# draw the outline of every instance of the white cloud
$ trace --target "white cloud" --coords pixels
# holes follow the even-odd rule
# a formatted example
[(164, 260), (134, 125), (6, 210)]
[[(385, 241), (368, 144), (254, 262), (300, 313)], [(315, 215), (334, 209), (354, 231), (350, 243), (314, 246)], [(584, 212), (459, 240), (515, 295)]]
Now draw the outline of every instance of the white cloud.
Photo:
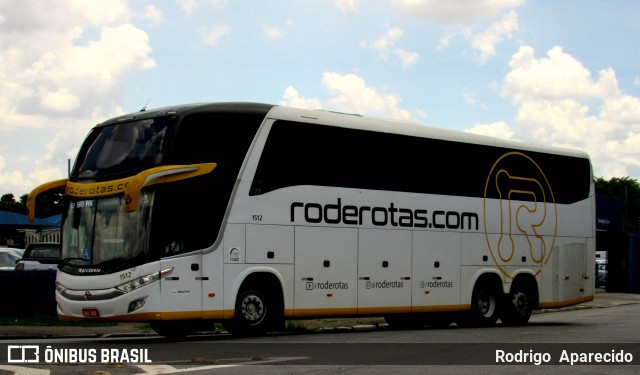
[(200, 5), (197, 0), (176, 0), (176, 1), (184, 12), (187, 14), (192, 14), (196, 8), (197, 9)]
[(454, 38), (455, 34), (449, 34), (439, 39), (438, 43), (437, 44), (437, 50), (442, 50), (447, 48), (451, 44), (451, 40)]
[[(12, 193), (17, 198), (25, 194), (29, 193), (31, 189), (24, 191), (25, 187), (36, 187), (32, 180), (26, 179), (20, 171), (16, 170), (12, 170), (4, 173), (0, 173), (0, 186), (3, 186), (3, 191), (0, 196), (8, 193)], [(43, 179), (42, 182), (47, 181), (47, 179)], [(17, 188), (21, 190), (13, 190)]]
[(388, 24), (385, 24), (386, 30), (385, 35), (378, 39), (370, 41), (364, 41), (359, 44), (364, 48), (369, 48), (378, 51), (380, 57), (387, 61), (389, 53), (390, 48), (394, 45), (397, 40), (403, 36), (404, 32), (400, 28), (396, 27), (392, 27)]
[(66, 112), (74, 110), (79, 106), (80, 102), (80, 98), (70, 92), (68, 88), (61, 88), (54, 92), (49, 92), (45, 93), (41, 101), (42, 107), (47, 109), (51, 111), (55, 111)]
[(263, 35), (264, 35), (269, 38), (276, 38), (284, 36), (282, 30), (276, 27), (264, 26), (263, 29)]
[(506, 39), (511, 39), (512, 32), (518, 30), (518, 17), (516, 11), (512, 11), (503, 16), (501, 20), (492, 24), (488, 29), (481, 33), (473, 36), (471, 39), (472, 47), (480, 51), (480, 61), (484, 63), (488, 60), (488, 58), (495, 54), (495, 46)]
[(368, 86), (363, 78), (354, 74), (342, 74), (334, 72), (324, 72), (322, 79), (322, 85), (334, 96), (329, 101), (332, 107), (336, 108), (341, 111), (365, 114), (382, 115), (400, 119), (410, 119), (411, 115), (409, 111), (404, 110), (399, 107), (402, 98), (397, 94), (389, 94)]
[(100, 34), (100, 39), (94, 40), (83, 46), (74, 46), (69, 52), (69, 59), (66, 66), (70, 68), (69, 79), (78, 79), (79, 75), (99, 81), (90, 82), (93, 85), (97, 84), (101, 87), (106, 87), (117, 82), (121, 75), (129, 71), (150, 69), (155, 67), (156, 63), (148, 56), (151, 52), (147, 34), (130, 24), (123, 24), (112, 27), (104, 27)]
[[(123, 100), (125, 78), (127, 73), (155, 68), (147, 33), (129, 23), (133, 13), (124, 1), (95, 2), (79, 1), (56, 2), (56, 6), (46, 6), (40, 1), (25, 0), (16, 7), (14, 2), (0, 2), (0, 12), (5, 20), (0, 31), (0, 110), (4, 114), (0, 120), (0, 150), (5, 161), (0, 173), (1, 190), (18, 196), (28, 192), (36, 185), (49, 180), (66, 176), (67, 160), (70, 151), (76, 149), (94, 123), (122, 112), (117, 104)], [(48, 147), (38, 147), (48, 141)]]
[(412, 118), (410, 112), (400, 108), (401, 99), (398, 94), (390, 94), (368, 86), (363, 78), (355, 74), (342, 74), (334, 72), (325, 72), (322, 76), (322, 84), (328, 92), (330, 97), (325, 100), (304, 98), (294, 87), (290, 86), (285, 90), (284, 97), (280, 104), (301, 108), (312, 109), (329, 108), (327, 109), (348, 113), (356, 113), (364, 115), (370, 115), (407, 120)]
[(507, 140), (514, 140), (514, 134), (507, 123), (503, 122), (496, 122), (489, 124), (477, 124), (473, 127), (469, 129), (463, 130), (466, 132), (483, 135), (495, 137)]
[[(64, 24), (71, 25), (78, 22), (85, 23), (96, 26), (114, 22), (121, 22), (129, 19), (130, 10), (128, 8), (127, 1), (123, 0), (118, 0), (106, 2), (100, 2), (95, 4), (91, 2), (76, 0), (60, 7), (55, 12), (64, 14), (67, 6), (68, 6), (67, 12), (71, 13), (68, 17), (64, 17), (66, 20)], [(50, 23), (51, 17), (51, 13), (53, 7), (42, 6), (41, 1), (35, 1), (40, 9), (38, 12), (44, 12), (47, 19)], [(77, 20), (71, 19), (74, 17), (81, 17)]]
[(623, 125), (631, 127), (640, 132), (640, 98), (624, 95), (620, 95), (614, 96), (605, 101), (601, 109), (601, 119), (608, 121), (619, 123)]
[(357, 14), (359, 11), (359, 0), (334, 0), (334, 3), (341, 13), (346, 14)]
[(153, 24), (158, 24), (162, 23), (164, 19), (163, 12), (154, 5), (146, 5), (142, 13), (137, 16), (141, 19), (148, 21)]
[(547, 58), (536, 59), (532, 47), (523, 46), (513, 55), (509, 65), (511, 69), (505, 79), (503, 94), (511, 97), (515, 102), (527, 97), (565, 98), (570, 97), (595, 98), (608, 94), (616, 95), (617, 83), (614, 75), (602, 73), (600, 81), (594, 82), (591, 78), (591, 72), (572, 56), (564, 52), (562, 48), (557, 46), (547, 52)]
[[(388, 24), (386, 24), (386, 33), (381, 38), (369, 41), (364, 41), (360, 43), (360, 47), (372, 49), (377, 51), (381, 59), (388, 62), (391, 49), (404, 34), (403, 30), (397, 27), (392, 27)], [(405, 67), (415, 64), (419, 59), (419, 54), (416, 52), (407, 51), (400, 48), (395, 48), (393, 51), (393, 55), (399, 58), (402, 65)]]
[(198, 0), (176, 0), (176, 1), (184, 13), (189, 15), (194, 13), (193, 12), (197, 9), (201, 7), (203, 2), (208, 3), (212, 8), (217, 9), (222, 9), (226, 7), (228, 0), (208, 0), (204, 1)]
[(435, 22), (447, 24), (465, 23), (468, 24), (480, 19), (494, 17), (503, 12), (505, 9), (517, 7), (524, 4), (525, 0), (476, 0), (472, 1), (466, 0), (390, 0), (391, 5), (402, 13), (410, 17), (421, 18), (427, 19)]
[(478, 100), (475, 93), (468, 90), (464, 90), (462, 93), (464, 103), (469, 104), (469, 105), (474, 107), (478, 107), (482, 109), (486, 109), (487, 108), (485, 104)]
[(394, 55), (395, 55), (399, 58), (401, 62), (403, 67), (408, 67), (417, 63), (419, 59), (420, 55), (416, 52), (410, 52), (399, 48), (394, 50)]
[(221, 9), (225, 8), (228, 2), (227, 0), (208, 0), (209, 4), (214, 8), (217, 9)]
[(207, 44), (212, 46), (216, 46), (220, 39), (229, 33), (230, 31), (229, 27), (225, 25), (217, 25), (208, 30), (203, 30), (201, 34), (203, 41)]
[(307, 109), (320, 109), (322, 108), (320, 99), (307, 99), (301, 96), (297, 90), (291, 86), (290, 86), (285, 89), (284, 98), (279, 104), (293, 107)]
[(505, 76), (502, 94), (511, 99), (517, 108), (516, 127), (514, 132), (518, 138), (534, 143), (581, 149), (587, 151), (592, 159), (596, 176), (607, 178), (618, 176), (631, 176), (638, 179), (640, 172), (640, 99), (621, 92), (613, 69), (602, 69), (596, 77), (577, 60), (559, 47), (555, 47), (548, 51), (546, 57), (536, 58), (531, 47), (525, 46), (512, 56), (510, 63), (511, 71)]

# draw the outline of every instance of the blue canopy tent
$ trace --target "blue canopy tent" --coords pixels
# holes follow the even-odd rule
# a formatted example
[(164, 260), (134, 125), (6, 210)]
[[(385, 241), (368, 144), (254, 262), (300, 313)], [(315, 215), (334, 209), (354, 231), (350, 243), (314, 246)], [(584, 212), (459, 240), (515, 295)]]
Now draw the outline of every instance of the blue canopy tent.
[(61, 223), (61, 214), (45, 218), (36, 218), (33, 223), (28, 220), (26, 215), (5, 211), (0, 211), (0, 226), (10, 226), (18, 229), (33, 228), (37, 228), (60, 227)]
[(36, 218), (32, 223), (28, 220), (26, 215), (5, 211), (0, 211), (0, 247), (4, 246), (19, 247), (24, 248), (26, 242), (28, 242), (25, 237), (26, 233), (35, 231), (39, 232), (44, 231), (49, 231), (49, 229), (56, 229), (60, 228), (62, 215), (56, 215), (45, 218)]

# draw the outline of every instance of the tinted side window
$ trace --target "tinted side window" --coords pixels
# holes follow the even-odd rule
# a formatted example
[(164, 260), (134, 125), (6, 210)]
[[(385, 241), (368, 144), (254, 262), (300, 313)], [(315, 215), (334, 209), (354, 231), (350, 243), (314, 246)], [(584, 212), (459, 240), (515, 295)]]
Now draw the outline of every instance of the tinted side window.
[(283, 187), (301, 185), (313, 185), (400, 191), (420, 191), (423, 179), (414, 179), (413, 163), (406, 159), (411, 157), (411, 150), (420, 146), (417, 138), (381, 133), (326, 126), (279, 121), (274, 124), (270, 133), (251, 188), (251, 195), (263, 194)]
[(56, 259), (60, 257), (60, 249), (52, 247), (35, 247), (31, 249), (29, 255), (25, 254), (25, 258), (49, 258)]
[(156, 248), (168, 249), (171, 253), (192, 251), (210, 246), (215, 242), (239, 171), (258, 128), (263, 120), (263, 116), (241, 115), (208, 115), (210, 116), (186, 118), (179, 126), (166, 164), (190, 164), (210, 162), (217, 163), (217, 167), (209, 174), (172, 183), (157, 185), (152, 222), (153, 237), (157, 241)]
[[(497, 198), (497, 193), (485, 190), (488, 175), (499, 158), (512, 150), (504, 148), (436, 139), (286, 121), (276, 121), (271, 130), (252, 183), (250, 195), (259, 195), (290, 186), (311, 185), (462, 196)], [(590, 180), (590, 163), (588, 159), (533, 152), (526, 152), (546, 174), (542, 177), (532, 164), (512, 165), (511, 169), (523, 176), (533, 176), (548, 180), (553, 190), (555, 203), (572, 203), (586, 198), (589, 194)]]

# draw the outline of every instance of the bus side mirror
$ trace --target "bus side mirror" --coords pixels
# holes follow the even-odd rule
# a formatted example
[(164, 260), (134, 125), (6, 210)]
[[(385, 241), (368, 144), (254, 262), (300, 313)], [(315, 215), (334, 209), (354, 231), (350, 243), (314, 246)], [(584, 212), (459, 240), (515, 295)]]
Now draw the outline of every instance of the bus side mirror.
[(26, 206), (27, 208), (27, 217), (30, 222), (35, 221), (36, 202), (38, 196), (48, 191), (59, 188), (64, 187), (66, 188), (67, 182), (68, 184), (68, 179), (60, 179), (43, 184), (37, 187), (30, 192), (27, 198)]

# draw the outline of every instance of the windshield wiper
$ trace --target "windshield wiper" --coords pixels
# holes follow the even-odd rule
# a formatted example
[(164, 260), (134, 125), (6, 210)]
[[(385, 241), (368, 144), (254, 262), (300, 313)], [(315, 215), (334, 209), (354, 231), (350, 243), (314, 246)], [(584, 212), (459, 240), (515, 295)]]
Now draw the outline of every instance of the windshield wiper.
[(87, 261), (86, 259), (82, 258), (73, 257), (70, 257), (62, 259), (58, 265), (58, 269), (62, 269), (64, 267), (71, 261), (76, 260)]

